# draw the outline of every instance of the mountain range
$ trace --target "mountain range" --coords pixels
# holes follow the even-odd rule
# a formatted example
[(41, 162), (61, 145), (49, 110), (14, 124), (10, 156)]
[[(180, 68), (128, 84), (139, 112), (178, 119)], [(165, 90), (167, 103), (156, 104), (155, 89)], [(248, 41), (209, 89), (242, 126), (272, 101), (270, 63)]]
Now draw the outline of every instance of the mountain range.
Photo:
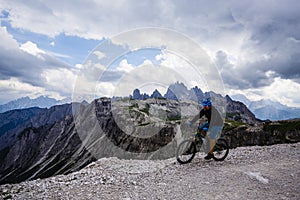
[(39, 97), (32, 99), (28, 97), (24, 97), (14, 100), (2, 105), (0, 105), (0, 113), (3, 113), (10, 110), (21, 109), (33, 107), (45, 108), (49, 108), (55, 105), (59, 105), (72, 102), (71, 101), (71, 98), (68, 97), (61, 100), (56, 100), (55, 98), (51, 98), (47, 96), (39, 96)]
[[(291, 119), (300, 118), (300, 108), (289, 107), (280, 103), (271, 100), (267, 100), (251, 101), (245, 96), (240, 94), (230, 96), (234, 101), (239, 101), (245, 104), (248, 108), (258, 119), (265, 120), (284, 120)], [(135, 89), (130, 97), (134, 99), (140, 100), (144, 100), (150, 98), (164, 98), (172, 100), (183, 100), (187, 99), (198, 102), (206, 98), (211, 98), (212, 92), (204, 92), (196, 86), (189, 90), (183, 83), (176, 82), (176, 83), (170, 85), (167, 91), (163, 96), (158, 90), (154, 90), (152, 94), (141, 93), (139, 89)], [(27, 97), (23, 97), (9, 102), (0, 106), (0, 114), (10, 110), (19, 109), (30, 108), (30, 107), (49, 108), (55, 105), (60, 105), (65, 103), (69, 103), (73, 100), (69, 97), (62, 100), (58, 100), (45, 96), (41, 96), (34, 99)]]
[(162, 95), (156, 88), (151, 95), (145, 93), (141, 94), (139, 89), (135, 89), (133, 92), (133, 95), (130, 95), (131, 98), (139, 100), (144, 100), (150, 98), (165, 98), (171, 100), (191, 100), (197, 102), (198, 102), (205, 98), (210, 98), (211, 93), (203, 93), (201, 89), (196, 86), (192, 88), (189, 90), (183, 83), (177, 82), (175, 83), (170, 85), (167, 90), (166, 94)]
[[(289, 107), (278, 102), (270, 100), (250, 101), (245, 95), (240, 94), (229, 97), (227, 94), (227, 98), (231, 98), (236, 101), (241, 102), (246, 105), (249, 110), (254, 114), (256, 118), (263, 120), (273, 120), (271, 121), (280, 120), (284, 120), (291, 119), (300, 118), (300, 108)], [(199, 88), (197, 86), (190, 89), (190, 90), (182, 83), (177, 82), (169, 86), (168, 90), (167, 90), (166, 94), (162, 95), (157, 89), (150, 95), (145, 93), (141, 94), (139, 90), (135, 89), (131, 97), (134, 99), (143, 100), (149, 98), (164, 98), (174, 100), (186, 100), (186, 99), (198, 102), (204, 99), (208, 98), (212, 98), (212, 96), (217, 95), (212, 92), (204, 92)]]
[(280, 120), (284, 120), (291, 119), (300, 118), (300, 108), (290, 107), (287, 106), (275, 101), (269, 100), (265, 100), (253, 101), (249, 100), (245, 95), (240, 94), (238, 95), (234, 95), (232, 97), (231, 95), (232, 99), (242, 102), (254, 113), (256, 117), (262, 120), (273, 120), (271, 121)]

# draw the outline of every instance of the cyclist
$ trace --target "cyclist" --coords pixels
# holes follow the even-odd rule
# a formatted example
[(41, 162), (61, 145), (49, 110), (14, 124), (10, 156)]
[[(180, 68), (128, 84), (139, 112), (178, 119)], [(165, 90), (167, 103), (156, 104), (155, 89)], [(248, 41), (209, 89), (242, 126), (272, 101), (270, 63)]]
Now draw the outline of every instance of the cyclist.
[(201, 119), (204, 115), (207, 119), (207, 122), (202, 125), (199, 125), (198, 129), (198, 133), (199, 132), (203, 134), (208, 130), (209, 133), (207, 134), (209, 143), (210, 150), (208, 154), (203, 158), (207, 160), (213, 158), (213, 148), (215, 144), (215, 141), (217, 137), (221, 133), (223, 126), (223, 119), (217, 109), (213, 106), (212, 107), (212, 102), (208, 99), (202, 102), (203, 107), (200, 111), (199, 115), (195, 116), (193, 120), (190, 121), (190, 125), (199, 119)]

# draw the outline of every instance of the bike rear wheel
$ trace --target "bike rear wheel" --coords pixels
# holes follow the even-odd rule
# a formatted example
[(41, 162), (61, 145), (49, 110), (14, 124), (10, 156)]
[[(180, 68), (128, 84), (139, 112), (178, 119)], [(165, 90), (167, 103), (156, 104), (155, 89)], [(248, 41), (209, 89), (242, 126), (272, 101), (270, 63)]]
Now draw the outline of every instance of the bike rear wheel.
[(219, 138), (216, 143), (214, 149), (214, 155), (213, 159), (216, 161), (222, 161), (227, 157), (229, 152), (229, 148), (228, 144), (226, 140), (222, 138)]
[(176, 154), (176, 158), (179, 163), (184, 164), (191, 162), (194, 157), (196, 153), (196, 145), (194, 141), (194, 140), (189, 139), (187, 140), (183, 140), (185, 141), (181, 142), (177, 149)]

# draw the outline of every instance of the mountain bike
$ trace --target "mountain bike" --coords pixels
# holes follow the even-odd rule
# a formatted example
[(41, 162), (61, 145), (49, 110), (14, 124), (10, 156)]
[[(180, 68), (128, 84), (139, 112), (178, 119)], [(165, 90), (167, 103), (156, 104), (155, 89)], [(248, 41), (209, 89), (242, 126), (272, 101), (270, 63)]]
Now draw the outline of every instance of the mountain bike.
[[(197, 131), (193, 138), (187, 139), (181, 142), (178, 147), (176, 151), (176, 158), (179, 163), (184, 164), (191, 162), (195, 156), (198, 151), (200, 151), (201, 147), (203, 147), (205, 153), (208, 153), (209, 151), (208, 145), (206, 145), (208, 141), (205, 137), (205, 134), (198, 134), (198, 132)], [(229, 147), (227, 141), (223, 138), (218, 138), (214, 147), (214, 154), (213, 159), (216, 161), (223, 161), (228, 155), (229, 151)]]

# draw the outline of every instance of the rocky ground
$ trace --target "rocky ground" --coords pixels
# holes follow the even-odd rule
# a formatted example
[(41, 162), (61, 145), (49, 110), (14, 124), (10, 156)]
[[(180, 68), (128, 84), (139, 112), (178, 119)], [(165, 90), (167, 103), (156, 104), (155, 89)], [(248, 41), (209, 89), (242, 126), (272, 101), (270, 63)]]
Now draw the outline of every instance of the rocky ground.
[(5, 199), (123, 199), (229, 199), (300, 199), (300, 143), (293, 144), (284, 144), (268, 146), (239, 147), (231, 150), (228, 157), (224, 162), (206, 161), (203, 159), (204, 155), (200, 152), (190, 164), (182, 165), (176, 162), (175, 158), (164, 160), (123, 160), (115, 158), (105, 158), (92, 163), (81, 171), (66, 175), (61, 175), (49, 178), (23, 182), (18, 184), (8, 184), (0, 186), (0, 198)]

